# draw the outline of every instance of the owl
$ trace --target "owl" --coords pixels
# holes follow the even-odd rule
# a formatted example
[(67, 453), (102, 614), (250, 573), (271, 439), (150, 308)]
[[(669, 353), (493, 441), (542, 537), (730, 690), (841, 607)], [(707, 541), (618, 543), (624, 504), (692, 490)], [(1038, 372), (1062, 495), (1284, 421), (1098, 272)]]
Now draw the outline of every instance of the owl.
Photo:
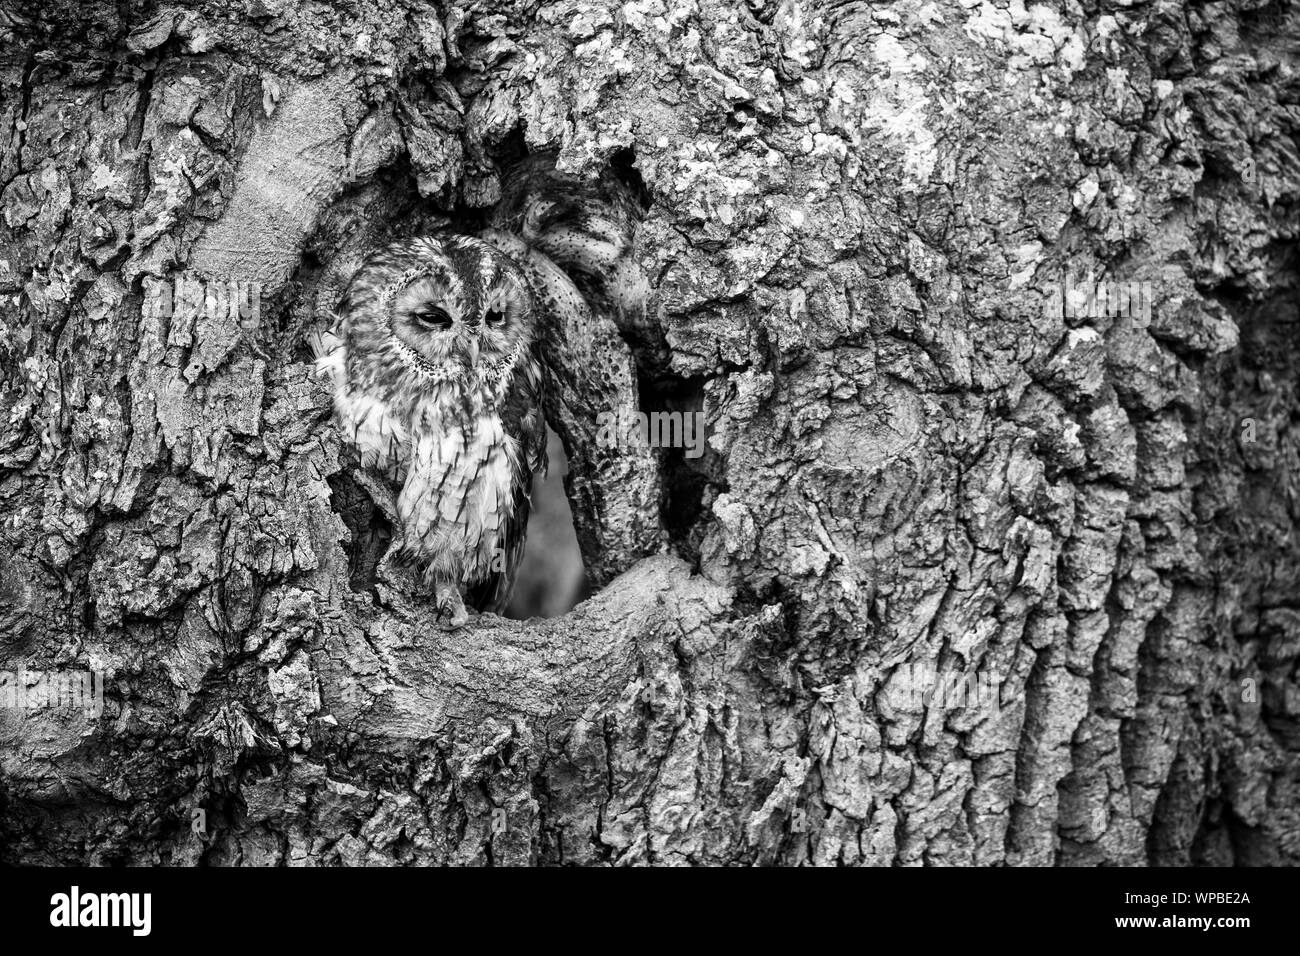
[(457, 627), (468, 620), (464, 601), (481, 610), (502, 611), (506, 605), (524, 545), (534, 473), (546, 468), (546, 428), (542, 405), (543, 376), (535, 351), (536, 309), (528, 281), (516, 262), (482, 239), (450, 234), (394, 242), (369, 258), (356, 272), (341, 300), (332, 330), (313, 336), (318, 368), (332, 381), (334, 417), (345, 440), (356, 446), (363, 472), (391, 491), (388, 508), (396, 519), (394, 559), (415, 570), (434, 593), (439, 618)]

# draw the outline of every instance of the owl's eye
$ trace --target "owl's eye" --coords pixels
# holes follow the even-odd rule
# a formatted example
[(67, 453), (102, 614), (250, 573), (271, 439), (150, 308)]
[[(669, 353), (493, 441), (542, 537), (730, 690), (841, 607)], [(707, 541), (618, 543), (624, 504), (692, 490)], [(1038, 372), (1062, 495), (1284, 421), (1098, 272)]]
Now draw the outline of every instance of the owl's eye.
[(444, 309), (433, 305), (425, 305), (412, 314), (413, 319), (421, 325), (432, 329), (445, 330), (450, 328), (452, 324), (452, 318)]
[(491, 327), (499, 327), (504, 324), (506, 317), (504, 311), (497, 309), (490, 309), (486, 312), (485, 319), (485, 323)]

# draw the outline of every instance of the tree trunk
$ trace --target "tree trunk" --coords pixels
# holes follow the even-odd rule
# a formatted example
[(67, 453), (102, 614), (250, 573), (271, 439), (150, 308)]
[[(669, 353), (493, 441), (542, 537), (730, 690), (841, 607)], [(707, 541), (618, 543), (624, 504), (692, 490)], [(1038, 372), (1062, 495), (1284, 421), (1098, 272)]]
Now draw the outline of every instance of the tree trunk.
[[(1300, 492), (1297, 303), (1296, 8), (1274, 2), (845, 2), (546, 4), (256, 0), (153, 5), (7, 3), (0, 110), (0, 414), (0, 696), (0, 860), (11, 863), (410, 864), (1247, 864), (1300, 862)], [(382, 234), (487, 225), (510, 161), (547, 152), (576, 183), (618, 174), (648, 201), (635, 246), (649, 286), (642, 321), (545, 356), (567, 398), (548, 412), (571, 454), (570, 495), (595, 594), (568, 615), (525, 622), (478, 615), (460, 632), (441, 629), (420, 597), (362, 579), (369, 516), (303, 341), (367, 244)], [(621, 478), (592, 464), (589, 412), (616, 405), (705, 413), (707, 452), (653, 451)], [(85, 672), (103, 677), (102, 709), (61, 704), (52, 689)], [(587, 375), (588, 351), (636, 380)]]

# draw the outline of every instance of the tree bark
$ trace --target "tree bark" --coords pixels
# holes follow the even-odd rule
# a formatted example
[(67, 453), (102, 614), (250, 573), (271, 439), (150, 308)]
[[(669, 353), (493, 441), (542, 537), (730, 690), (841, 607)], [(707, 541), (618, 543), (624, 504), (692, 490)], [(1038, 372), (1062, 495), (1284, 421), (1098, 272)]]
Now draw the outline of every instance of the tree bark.
[[(0, 102), (0, 671), (103, 674), (103, 713), (28, 704), (0, 708), (0, 861), (13, 863), (334, 864), (1271, 864), (1300, 862), (1300, 496), (1297, 292), (1297, 9), (1281, 2), (811, 2), (445, 3), (398, 0), (132, 5), (17, 1), (1, 10), (3, 98)], [(389, 581), (356, 583), (368, 516), (303, 341), (360, 257), (379, 237), (489, 224), (509, 162), (545, 152), (578, 183), (618, 173), (648, 199), (635, 250), (650, 288), (636, 329), (599, 312), (600, 336), (546, 356), (567, 397), (549, 416), (570, 448), (575, 519), (598, 592), (568, 615), (524, 622), (479, 615), (461, 632), (439, 629), (426, 602)], [(592, 411), (615, 405), (705, 412), (708, 451), (645, 454), (620, 479), (583, 444)], [(1059, 287), (1098, 279), (1149, 284), (1151, 311), (1076, 308)], [(627, 371), (600, 381), (591, 363)]]

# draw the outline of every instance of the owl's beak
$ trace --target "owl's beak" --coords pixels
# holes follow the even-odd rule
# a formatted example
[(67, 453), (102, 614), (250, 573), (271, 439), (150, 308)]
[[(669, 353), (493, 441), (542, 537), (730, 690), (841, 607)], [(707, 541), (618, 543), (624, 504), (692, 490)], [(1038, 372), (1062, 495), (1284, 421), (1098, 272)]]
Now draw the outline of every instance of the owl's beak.
[(480, 342), (476, 339), (469, 339), (467, 346), (467, 350), (469, 357), (469, 363), (471, 368), (476, 368), (479, 359), (480, 349)]

